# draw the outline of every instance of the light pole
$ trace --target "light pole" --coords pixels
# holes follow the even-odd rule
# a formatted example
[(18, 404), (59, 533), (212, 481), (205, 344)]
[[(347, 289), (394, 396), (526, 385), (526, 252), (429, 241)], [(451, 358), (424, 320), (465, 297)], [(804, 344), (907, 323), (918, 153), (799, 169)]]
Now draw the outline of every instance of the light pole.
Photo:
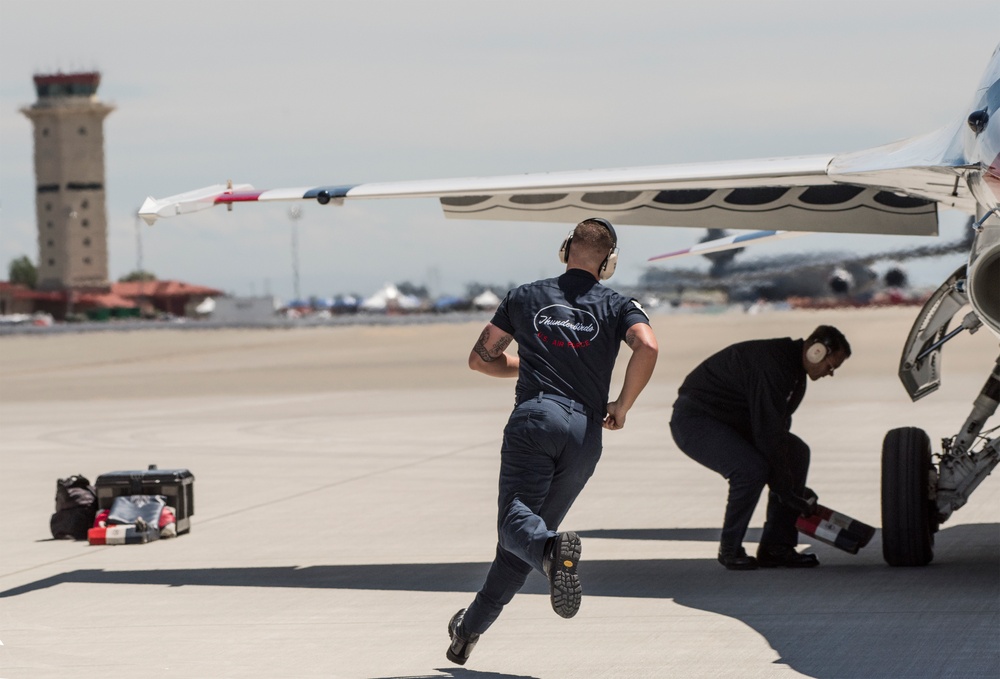
[(301, 208), (297, 205), (293, 205), (288, 211), (288, 215), (291, 221), (292, 268), (293, 274), (293, 279), (294, 297), (296, 301), (301, 301), (300, 290), (299, 267), (298, 238), (298, 228), (297, 224), (302, 214)]
[(144, 297), (145, 283), (145, 277), (143, 257), (142, 232), (142, 226), (143, 224), (137, 208), (134, 218), (134, 224), (136, 236), (136, 270), (139, 282), (138, 290), (139, 308), (140, 318), (143, 314), (146, 301)]

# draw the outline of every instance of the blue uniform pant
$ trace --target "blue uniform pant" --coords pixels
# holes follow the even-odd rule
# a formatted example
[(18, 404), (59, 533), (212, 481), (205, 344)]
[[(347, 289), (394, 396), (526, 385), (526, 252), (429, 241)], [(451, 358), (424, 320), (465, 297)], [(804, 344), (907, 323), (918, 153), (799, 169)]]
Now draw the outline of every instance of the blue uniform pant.
[[(674, 408), (670, 425), (671, 432), (678, 447), (691, 458), (726, 478), (730, 484), (720, 544), (725, 547), (737, 547), (741, 545), (760, 496), (772, 473), (767, 458), (755, 446), (736, 430), (703, 413), (687, 408)], [(799, 514), (780, 502), (776, 493), (770, 491), (768, 497), (767, 517), (760, 544), (796, 546), (798, 533), (795, 524)], [(810, 458), (810, 450), (807, 444), (790, 433), (790, 443), (787, 448), (789, 469), (793, 480), (792, 493), (801, 494), (805, 486)]]
[(483, 633), (496, 620), (502, 609), (522, 587), (532, 569), (542, 570), (546, 542), (557, 535), (556, 530), (595, 469), (602, 451), (602, 420), (567, 399), (546, 396), (527, 399), (514, 409), (504, 430), (499, 481), (498, 510), (498, 543), (495, 557), (482, 587), (464, 616), (463, 627), (467, 633)]

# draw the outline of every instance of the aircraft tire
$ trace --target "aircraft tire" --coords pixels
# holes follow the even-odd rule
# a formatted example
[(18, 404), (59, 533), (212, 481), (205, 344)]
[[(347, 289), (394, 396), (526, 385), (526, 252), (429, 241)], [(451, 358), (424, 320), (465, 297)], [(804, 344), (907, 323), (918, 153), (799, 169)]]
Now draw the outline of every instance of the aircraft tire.
[(933, 468), (929, 438), (924, 430), (913, 427), (892, 429), (886, 434), (883, 444), (881, 489), (882, 511), (882, 542), (884, 559), (891, 566), (924, 566), (932, 561), (934, 536), (937, 529), (936, 508), (930, 499), (929, 488)]

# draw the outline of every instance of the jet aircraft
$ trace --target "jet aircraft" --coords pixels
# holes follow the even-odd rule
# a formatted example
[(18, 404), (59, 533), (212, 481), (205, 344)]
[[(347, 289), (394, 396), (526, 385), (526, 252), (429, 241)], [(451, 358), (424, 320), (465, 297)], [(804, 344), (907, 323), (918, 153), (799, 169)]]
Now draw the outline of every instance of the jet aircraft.
[(911, 300), (914, 296), (904, 293), (910, 282), (902, 262), (925, 258), (968, 253), (974, 233), (969, 222), (964, 230), (965, 236), (949, 242), (896, 249), (862, 255), (839, 252), (791, 253), (759, 257), (746, 261), (735, 261), (735, 256), (745, 251), (744, 247), (718, 251), (711, 245), (731, 238), (723, 229), (709, 229), (703, 239), (683, 253), (696, 255), (700, 247), (708, 246), (709, 251), (702, 255), (711, 262), (707, 271), (697, 268), (649, 267), (629, 290), (643, 296), (678, 300), (684, 294), (719, 293), (730, 303), (749, 303), (804, 298), (854, 304), (868, 303), (883, 297), (896, 303)]
[[(937, 131), (870, 149), (848, 153), (569, 172), (381, 183), (343, 184), (258, 191), (250, 185), (218, 185), (162, 199), (147, 198), (138, 213), (146, 222), (220, 205), (250, 202), (314, 200), (326, 206), (363, 199), (437, 197), (447, 218), (574, 222), (599, 215), (621, 224), (704, 228), (766, 229), (775, 238), (799, 231), (907, 235), (936, 235), (939, 208), (953, 208), (972, 215), (974, 235), (967, 262), (946, 279), (919, 312), (903, 348), (898, 375), (912, 400), (927, 396), (940, 386), (940, 356), (943, 344), (965, 330), (974, 332), (984, 325), (1000, 339), (1000, 49), (998, 45), (962, 116)], [(968, 501), (970, 495), (1000, 461), (1000, 437), (983, 428), (1000, 403), (1000, 357), (968, 415), (933, 457), (929, 434), (917, 427), (894, 428), (885, 435), (882, 453), (882, 534), (884, 559), (893, 566), (925, 565), (932, 560), (934, 535), (940, 524)], [(744, 236), (717, 248), (736, 247), (757, 237)], [(952, 331), (948, 325), (965, 306), (971, 307)]]

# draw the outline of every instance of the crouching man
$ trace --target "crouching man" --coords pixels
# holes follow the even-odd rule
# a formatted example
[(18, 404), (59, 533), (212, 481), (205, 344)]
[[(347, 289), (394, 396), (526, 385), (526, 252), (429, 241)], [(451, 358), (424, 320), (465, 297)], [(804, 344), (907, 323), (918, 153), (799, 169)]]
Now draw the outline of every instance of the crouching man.
[[(805, 442), (790, 432), (791, 418), (804, 397), (807, 383), (833, 374), (852, 353), (845, 336), (833, 326), (819, 326), (806, 340), (785, 338), (748, 341), (734, 344), (707, 358), (683, 380), (669, 425), (675, 442), (686, 455), (729, 480), (729, 491), (718, 557), (721, 564), (730, 570), (751, 570), (760, 567), (814, 567), (820, 563), (815, 555), (796, 551), (798, 533), (795, 524), (798, 516), (811, 514), (818, 498), (806, 485), (811, 450)], [(764, 486), (769, 486), (767, 517), (756, 558), (747, 555), (742, 543)]]

